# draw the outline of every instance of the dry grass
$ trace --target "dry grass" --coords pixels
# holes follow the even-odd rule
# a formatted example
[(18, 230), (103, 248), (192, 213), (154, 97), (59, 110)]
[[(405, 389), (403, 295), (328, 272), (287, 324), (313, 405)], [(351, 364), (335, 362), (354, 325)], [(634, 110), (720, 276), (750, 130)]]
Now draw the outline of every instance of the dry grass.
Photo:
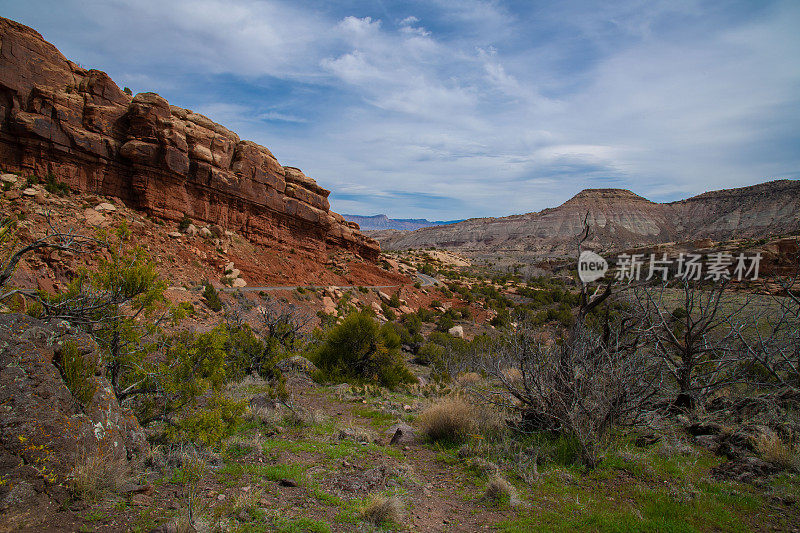
[(463, 387), (473, 386), (478, 384), (482, 381), (482, 377), (478, 373), (474, 372), (468, 372), (460, 374), (457, 378), (457, 382)]
[(759, 435), (755, 440), (755, 448), (764, 460), (784, 470), (800, 469), (800, 452), (784, 442), (776, 432), (768, 431)]
[(246, 491), (242, 489), (242, 492), (235, 496), (233, 504), (233, 510), (236, 515), (241, 511), (251, 513), (260, 506), (260, 501), (264, 496), (264, 491), (260, 488), (256, 487), (254, 488), (250, 488)]
[(516, 489), (505, 479), (501, 477), (494, 477), (488, 484), (482, 499), (495, 505), (504, 505), (517, 506), (520, 502)]
[(398, 498), (394, 497), (373, 496), (362, 512), (363, 519), (377, 526), (389, 524), (400, 524), (402, 516), (402, 505)]
[(475, 426), (474, 421), (474, 410), (472, 406), (462, 399), (457, 397), (448, 397), (431, 406), (422, 413), (417, 420), (421, 433), (431, 441), (438, 441), (459, 442), (465, 439)]
[(503, 378), (510, 384), (514, 386), (519, 385), (522, 381), (523, 377), (522, 373), (519, 368), (515, 367), (507, 367), (501, 371)]
[(83, 500), (95, 500), (104, 495), (108, 495), (114, 492), (122, 485), (130, 480), (130, 472), (126, 464), (121, 461), (115, 461), (96, 452), (89, 454), (83, 454), (71, 472), (69, 480), (69, 489), (73, 495)]

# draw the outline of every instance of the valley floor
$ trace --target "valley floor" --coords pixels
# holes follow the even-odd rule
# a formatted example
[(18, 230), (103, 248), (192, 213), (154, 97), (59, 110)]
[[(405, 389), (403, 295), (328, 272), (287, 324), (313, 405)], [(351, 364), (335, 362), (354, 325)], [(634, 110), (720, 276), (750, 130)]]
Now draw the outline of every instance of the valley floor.
[[(144, 494), (110, 495), (95, 502), (76, 502), (68, 511), (53, 513), (49, 527), (86, 531), (171, 531), (185, 522), (191, 498), (196, 531), (282, 531), (287, 532), (428, 531), (800, 531), (800, 485), (796, 474), (783, 474), (767, 479), (757, 478), (748, 483), (721, 480), (712, 472), (726, 460), (685, 441), (666, 438), (651, 444), (622, 439), (595, 470), (585, 472), (575, 466), (518, 464), (501, 473), (517, 487), (519, 503), (493, 504), (482, 497), (490, 478), (485, 465), (514, 446), (521, 462), (525, 456), (524, 442), (506, 443), (502, 452), (477, 442), (451, 447), (415, 442), (390, 445), (393, 424), (409, 422), (434, 398), (449, 391), (433, 384), (419, 385), (400, 393), (376, 387), (320, 386), (301, 373), (292, 372), (288, 385), (293, 394), (292, 409), (271, 406), (265, 395), (266, 384), (251, 378), (227, 389), (231, 397), (250, 400), (250, 414), (219, 455), (206, 453), (198, 482), (186, 482), (186, 466), (169, 469), (174, 449), (162, 458), (157, 448), (144, 481), (150, 485)], [(403, 505), (398, 521), (377, 528), (363, 519), (362, 512), (372, 496), (396, 496)]]

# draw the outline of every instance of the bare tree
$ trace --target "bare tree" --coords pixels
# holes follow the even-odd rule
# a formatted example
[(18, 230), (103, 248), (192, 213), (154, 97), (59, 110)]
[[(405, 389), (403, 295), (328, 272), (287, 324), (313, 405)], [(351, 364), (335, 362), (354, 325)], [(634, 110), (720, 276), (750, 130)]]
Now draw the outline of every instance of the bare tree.
[(99, 240), (74, 233), (72, 230), (62, 231), (55, 228), (48, 214), (47, 219), (48, 228), (45, 236), (15, 250), (17, 242), (16, 235), (16, 221), (12, 218), (7, 218), (0, 222), (0, 247), (4, 252), (0, 266), (0, 301), (4, 301), (14, 295), (23, 292), (17, 289), (6, 290), (6, 288), (20, 261), (29, 254), (48, 249), (53, 250), (67, 251), (73, 253), (87, 253), (102, 244)]
[(676, 395), (672, 405), (679, 410), (691, 410), (695, 408), (699, 399), (705, 399), (712, 391), (731, 383), (736, 367), (742, 359), (735, 342), (735, 329), (731, 327), (750, 306), (750, 298), (738, 303), (726, 296), (729, 282), (724, 279), (714, 283), (704, 284), (685, 279), (680, 279), (672, 284), (663, 284), (657, 287), (637, 287), (634, 301), (643, 320), (642, 328), (649, 348), (655, 356), (662, 360), (676, 387)]
[[(500, 391), (486, 391), (494, 401), (519, 412), (523, 431), (547, 430), (554, 431), (573, 437), (579, 445), (581, 459), (586, 466), (594, 467), (599, 459), (599, 452), (611, 429), (618, 425), (635, 423), (650, 410), (662, 387), (663, 377), (660, 364), (641, 349), (642, 335), (638, 316), (625, 310), (630, 307), (619, 296), (628, 286), (615, 292), (611, 280), (592, 292), (587, 283), (580, 282), (580, 303), (574, 325), (568, 329), (562, 339), (548, 339), (534, 329), (523, 324), (497, 345), (496, 350), (486, 361), (491, 366), (486, 370), (501, 383)], [(585, 219), (584, 230), (578, 239), (578, 256), (590, 234), (589, 224)]]

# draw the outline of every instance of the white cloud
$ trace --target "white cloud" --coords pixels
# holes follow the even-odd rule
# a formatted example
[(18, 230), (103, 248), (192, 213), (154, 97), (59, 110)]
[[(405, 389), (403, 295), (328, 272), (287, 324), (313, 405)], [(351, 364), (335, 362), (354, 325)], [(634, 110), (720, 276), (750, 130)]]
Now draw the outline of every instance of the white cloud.
[[(388, 12), (380, 19), (367, 8), (324, 12), (283, 0), (174, 0), (112, 0), (88, 4), (66, 0), (58, 6), (73, 19), (83, 17), (82, 32), (67, 31), (57, 16), (44, 36), (60, 35), (73, 59), (89, 61), (139, 90), (168, 90), (179, 95), (182, 83), (213, 74), (258, 93), (261, 79), (278, 80), (283, 89), (266, 96), (193, 92), (199, 111), (270, 148), (283, 164), (298, 165), (334, 191), (334, 207), (340, 208), (335, 193), (366, 196), (364, 200), (346, 199), (348, 211), (392, 209), (391, 215), (448, 218), (532, 211), (564, 201), (583, 187), (609, 185), (627, 187), (644, 196), (667, 200), (713, 188), (745, 185), (773, 176), (800, 171), (800, 152), (779, 145), (800, 130), (800, 12), (796, 3), (789, 0), (736, 20), (732, 11), (698, 0), (644, 2), (636, 0), (588, 5), (581, 0), (510, 7), (497, 0), (434, 1), (416, 15)], [(441, 213), (404, 205), (384, 191), (418, 192), (457, 198), (456, 206), (442, 206)]]

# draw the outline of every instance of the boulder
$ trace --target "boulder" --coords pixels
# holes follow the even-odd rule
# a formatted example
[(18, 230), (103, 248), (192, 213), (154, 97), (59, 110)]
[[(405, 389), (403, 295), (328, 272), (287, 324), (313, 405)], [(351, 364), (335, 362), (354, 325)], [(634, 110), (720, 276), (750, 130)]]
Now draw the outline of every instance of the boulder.
[(91, 208), (84, 209), (84, 216), (88, 224), (94, 226), (99, 226), (106, 222), (106, 217), (97, 211)]
[(0, 463), (4, 479), (0, 486), (0, 500), (4, 519), (3, 530), (36, 529), (47, 508), (60, 506), (60, 497), (66, 499), (63, 486), (74, 468), (88, 457), (103, 456), (105, 460), (123, 463), (149, 450), (144, 432), (131, 412), (119, 405), (108, 381), (103, 376), (91, 375), (86, 380), (95, 389), (91, 399), (83, 404), (70, 392), (58, 367), (65, 341), (74, 342), (85, 361), (96, 363), (100, 358), (99, 348), (91, 338), (71, 328), (65, 323), (49, 323), (19, 314), (0, 314)]
[(0, 181), (4, 184), (14, 185), (18, 182), (19, 178), (15, 174), (5, 173), (1, 175), (0, 176)]
[(232, 287), (237, 288), (242, 288), (247, 286), (247, 282), (244, 279), (240, 278), (235, 278), (232, 283)]
[(27, 188), (22, 190), (22, 195), (28, 197), (34, 197), (36, 196), (38, 191), (34, 188), (33, 187), (29, 187)]
[(110, 203), (104, 202), (105, 203), (101, 203), (93, 208), (97, 211), (102, 212), (113, 212), (117, 210), (116, 206)]
[(323, 311), (327, 314), (335, 314), (337, 310), (336, 305), (332, 298), (328, 296), (324, 296), (322, 300), (323, 307)]
[(402, 422), (391, 425), (385, 432), (385, 434), (389, 439), (389, 444), (394, 445), (402, 445), (415, 443), (417, 440), (417, 436), (415, 430), (408, 424)]
[(448, 330), (448, 334), (454, 337), (460, 338), (464, 338), (464, 334), (463, 327), (460, 325), (456, 325)]

